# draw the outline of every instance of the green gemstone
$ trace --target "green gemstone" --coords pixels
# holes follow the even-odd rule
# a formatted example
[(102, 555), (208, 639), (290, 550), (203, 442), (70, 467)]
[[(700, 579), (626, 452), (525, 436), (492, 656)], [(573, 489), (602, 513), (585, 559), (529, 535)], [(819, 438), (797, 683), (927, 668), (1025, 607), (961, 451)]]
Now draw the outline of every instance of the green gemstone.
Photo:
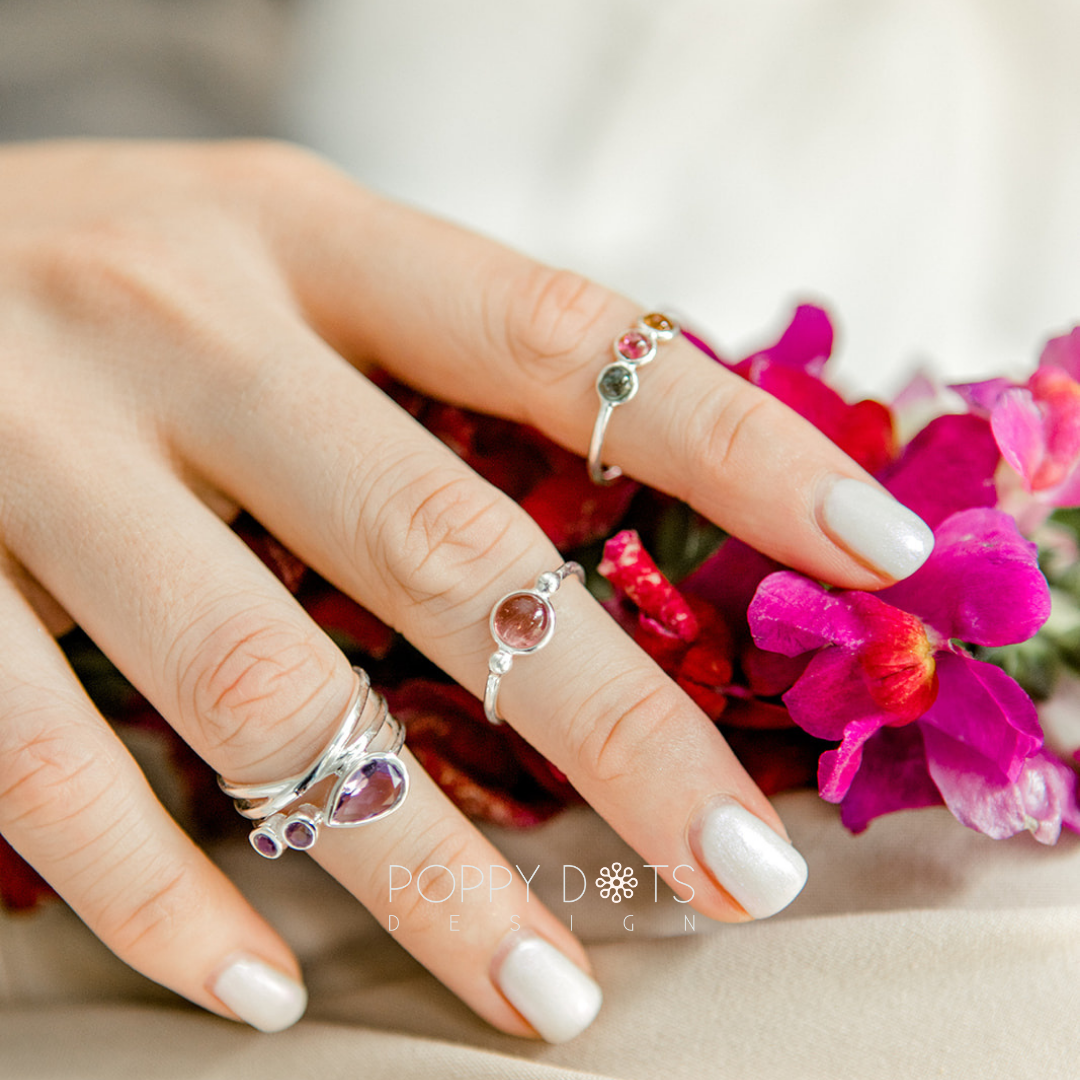
[(622, 365), (611, 365), (602, 373), (598, 382), (598, 388), (602, 396), (608, 401), (614, 403), (620, 403), (628, 399), (634, 388), (634, 376), (630, 369)]

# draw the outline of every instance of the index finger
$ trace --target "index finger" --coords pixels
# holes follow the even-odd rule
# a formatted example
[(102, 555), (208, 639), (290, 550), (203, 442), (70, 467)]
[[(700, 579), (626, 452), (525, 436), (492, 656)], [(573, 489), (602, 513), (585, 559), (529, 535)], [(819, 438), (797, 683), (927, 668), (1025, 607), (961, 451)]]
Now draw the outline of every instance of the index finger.
[[(316, 329), (350, 358), (372, 358), (411, 385), (454, 403), (531, 424), (574, 452), (586, 454), (598, 411), (596, 377), (611, 360), (611, 341), (640, 318), (643, 310), (631, 301), (570, 272), (550, 269), (491, 241), (367, 193), (343, 177), (300, 166), (307, 183), (292, 186), (302, 197), (276, 216), (277, 241), (287, 246), (285, 265)], [(683, 339), (675, 338), (642, 374), (639, 394), (611, 417), (604, 445), (605, 457), (628, 475), (679, 498), (765, 554), (814, 577), (848, 588), (876, 589), (913, 573), (931, 553), (934, 538), (928, 527), (808, 421), (774, 398), (711, 360)], [(304, 246), (295, 242), (295, 230), (300, 220), (306, 226)]]

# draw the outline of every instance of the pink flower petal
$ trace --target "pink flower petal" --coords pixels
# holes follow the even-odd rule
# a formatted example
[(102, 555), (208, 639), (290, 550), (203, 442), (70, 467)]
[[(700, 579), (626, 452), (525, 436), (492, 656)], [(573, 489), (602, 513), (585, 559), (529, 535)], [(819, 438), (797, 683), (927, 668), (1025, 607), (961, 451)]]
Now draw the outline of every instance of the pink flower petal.
[(975, 415), (988, 418), (1003, 393), (1016, 387), (1016, 382), (1005, 378), (995, 378), (979, 382), (964, 384), (950, 384), (948, 388), (954, 391), (964, 400)]
[(1003, 392), (992, 412), (991, 421), (993, 432), (1003, 456), (1023, 479), (1027, 489), (1032, 490), (1037, 476), (1047, 454), (1046, 436), (1042, 414), (1030, 390), (1023, 388), (1014, 388)]
[(832, 352), (834, 341), (834, 331), (830, 317), (825, 310), (815, 305), (805, 304), (797, 306), (790, 323), (776, 344), (756, 352), (746, 360), (762, 358), (782, 366), (799, 370), (815, 377), (820, 376)]
[(1048, 753), (1040, 751), (1024, 761), (1014, 780), (1006, 780), (986, 765), (975, 751), (931, 727), (923, 730), (930, 774), (953, 815), (966, 826), (996, 839), (1002, 839), (1027, 830), (1042, 844), (1052, 844), (1057, 841), (1064, 818), (1076, 818), (1076, 777), (1070, 769)]
[(827, 740), (842, 740), (850, 729), (867, 732), (864, 736), (895, 719), (877, 705), (867, 689), (858, 660), (851, 652), (832, 646), (814, 655), (801, 678), (782, 698), (796, 725), (815, 737)]
[(863, 749), (861, 766), (841, 804), (841, 821), (852, 833), (861, 833), (877, 817), (898, 811), (942, 804), (943, 800), (929, 773), (920, 725), (910, 724), (898, 728), (884, 727), (868, 740)]
[(819, 792), (822, 798), (830, 802), (841, 802), (847, 794), (860, 769), (864, 747), (868, 739), (880, 730), (881, 725), (873, 717), (854, 722), (846, 726), (841, 744), (836, 750), (826, 751), (819, 760), (818, 778)]
[(1076, 327), (1070, 333), (1051, 339), (1045, 346), (1039, 361), (1039, 367), (1053, 366), (1062, 369), (1075, 380), (1080, 383), (1080, 327)]
[(899, 460), (879, 475), (881, 482), (902, 503), (919, 515), (933, 529), (954, 512), (974, 507), (993, 507), (998, 499), (993, 477), (1000, 459), (1000, 453), (989, 423), (982, 418), (970, 415), (945, 415), (932, 420), (908, 445)]
[(992, 647), (1028, 640), (1045, 621), (1050, 611), (1050, 591), (1037, 562), (1037, 547), (1021, 536), (1011, 515), (991, 509), (970, 509), (954, 514), (935, 529), (935, 549), (925, 564), (910, 577), (876, 594), (888, 603), (916, 614), (945, 637)]
[(1032, 489), (1038, 490), (1056, 486), (1075, 468), (1080, 457), (1080, 385), (1070, 376), (1056, 367), (1049, 366), (1038, 369), (1030, 378), (1028, 386), (1042, 414), (1046, 457), (1032, 479)]
[(1012, 781), (1017, 778), (1027, 758), (1042, 747), (1043, 738), (1034, 704), (1018, 684), (997, 666), (951, 653), (940, 653), (937, 662), (939, 689), (937, 699), (919, 722), (926, 733), (929, 729), (940, 732), (975, 752), (987, 763), (986, 767), (996, 767), (1001, 778)]
[(853, 594), (841, 591), (831, 591), (801, 574), (791, 571), (782, 571), (770, 575), (760, 584), (748, 611), (749, 624), (756, 644), (761, 648), (791, 656), (830, 644), (838, 644), (853, 650), (867, 639), (867, 631), (860, 616), (853, 611), (849, 598)]

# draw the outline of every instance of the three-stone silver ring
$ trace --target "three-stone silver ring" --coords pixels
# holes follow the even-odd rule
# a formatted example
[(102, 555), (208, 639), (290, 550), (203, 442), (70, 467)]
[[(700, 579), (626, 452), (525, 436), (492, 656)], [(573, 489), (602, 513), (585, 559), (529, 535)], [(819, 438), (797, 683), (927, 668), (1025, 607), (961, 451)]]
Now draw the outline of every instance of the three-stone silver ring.
[(613, 343), (614, 361), (603, 368), (597, 377), (596, 388), (600, 403), (591, 438), (587, 461), (590, 478), (597, 485), (608, 485), (623, 474), (618, 466), (605, 467), (602, 463), (602, 448), (607, 427), (614, 409), (630, 400), (636, 395), (639, 385), (638, 369), (656, 358), (659, 345), (675, 338), (681, 332), (677, 321), (669, 315), (653, 312), (641, 317), (633, 327), (618, 336)]
[[(307, 850), (315, 845), (321, 827), (352, 828), (376, 821), (398, 810), (407, 795), (410, 777), (398, 755), (404, 744), (404, 730), (389, 712), (384, 698), (372, 688), (367, 673), (354, 667), (358, 680), (351, 702), (331, 740), (308, 769), (278, 781), (252, 784), (233, 783), (219, 776), (218, 783), (224, 793), (233, 799), (238, 813), (256, 823), (248, 839), (261, 856), (276, 860), (286, 849)], [(307, 793), (319, 787), (317, 802), (300, 802)]]

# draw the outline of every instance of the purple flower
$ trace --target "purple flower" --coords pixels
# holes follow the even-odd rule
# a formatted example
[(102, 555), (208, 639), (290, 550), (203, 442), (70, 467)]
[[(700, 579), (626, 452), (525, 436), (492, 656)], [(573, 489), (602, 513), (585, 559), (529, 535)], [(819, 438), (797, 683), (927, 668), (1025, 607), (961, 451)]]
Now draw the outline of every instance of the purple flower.
[(999, 646), (1027, 640), (1050, 615), (1050, 591), (1037, 564), (1035, 546), (1023, 538), (1008, 513), (977, 507), (957, 511), (936, 523), (934, 553), (914, 575), (879, 593), (831, 590), (795, 572), (781, 571), (764, 578), (748, 611), (751, 630), (758, 646), (790, 656), (813, 653), (803, 674), (783, 697), (795, 722), (812, 735), (839, 743), (819, 759), (819, 788), (824, 799), (841, 803), (844, 823), (859, 832), (875, 817), (896, 810), (944, 802), (962, 823), (996, 838), (1028, 829), (1042, 842), (1054, 842), (1063, 823), (1075, 827), (1079, 819), (1072, 770), (1042, 750), (1043, 739), (1034, 704), (1015, 681), (997, 667), (975, 659), (965, 645)]

